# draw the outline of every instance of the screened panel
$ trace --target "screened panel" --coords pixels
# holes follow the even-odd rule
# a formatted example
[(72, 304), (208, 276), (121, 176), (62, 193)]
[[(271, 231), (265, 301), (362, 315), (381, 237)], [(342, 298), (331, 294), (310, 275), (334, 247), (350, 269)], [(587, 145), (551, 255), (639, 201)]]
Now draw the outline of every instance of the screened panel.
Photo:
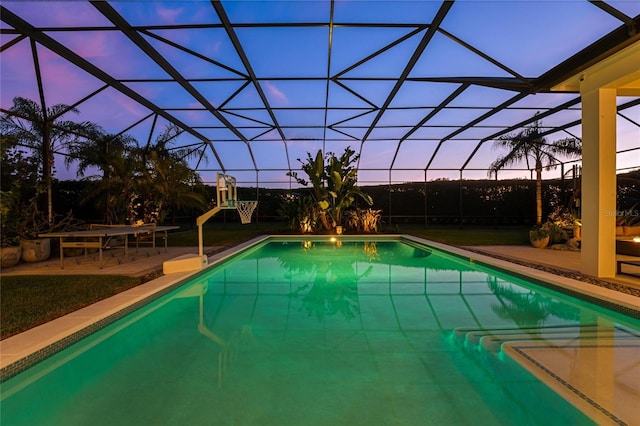
[[(3, 114), (10, 110), (16, 97), (28, 98), (47, 108), (60, 103), (79, 109), (78, 120), (95, 122), (110, 134), (128, 133), (142, 146), (173, 124), (189, 135), (178, 139), (180, 146), (206, 146), (211, 162), (193, 162), (196, 172), (208, 175), (212, 169), (249, 171), (300, 168), (296, 159), (318, 151), (341, 153), (348, 145), (361, 155), (358, 167), (369, 180), (387, 182), (393, 170), (414, 170), (418, 176), (427, 168), (429, 179), (449, 178), (449, 170), (468, 169), (471, 175), (481, 176), (498, 154), (489, 148), (502, 135), (516, 133), (538, 118), (548, 140), (581, 135), (581, 108), (579, 93), (553, 93), (552, 86), (638, 38), (629, 28), (640, 25), (640, 5), (629, 1), (581, 2), (360, 1), (228, 1), (216, 2), (72, 2), (4, 2), (0, 7), (2, 55), (0, 102)], [(638, 96), (618, 97), (617, 168), (626, 170), (640, 165), (640, 117)], [(56, 168), (56, 179), (76, 178), (75, 170)], [(526, 165), (515, 165), (514, 175), (527, 175)], [(279, 181), (271, 176), (265, 182)]]

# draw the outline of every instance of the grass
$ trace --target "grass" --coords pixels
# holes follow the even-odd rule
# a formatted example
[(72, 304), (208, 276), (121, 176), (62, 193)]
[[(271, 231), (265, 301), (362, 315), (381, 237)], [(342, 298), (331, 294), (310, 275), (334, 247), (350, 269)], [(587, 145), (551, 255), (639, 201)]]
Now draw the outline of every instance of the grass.
[(141, 277), (87, 275), (85, 276), (11, 276), (3, 277), (0, 286), (0, 338), (5, 338), (44, 323), (81, 308), (141, 284)]
[[(420, 225), (394, 225), (380, 230), (385, 233), (393, 233), (408, 234), (434, 241), (457, 246), (496, 245), (518, 245), (529, 244), (528, 227), (504, 227), (499, 229), (487, 227), (470, 227), (461, 228), (452, 226), (448, 227), (442, 226), (425, 228)], [(215, 246), (219, 245), (228, 246), (234, 245), (260, 235), (290, 233), (283, 230), (281, 223), (261, 223), (257, 229), (256, 224), (248, 225), (233, 224), (214, 224), (204, 228), (203, 233), (204, 246)], [(169, 239), (169, 246), (197, 246), (198, 242), (197, 230), (189, 230), (172, 234)]]
[(406, 226), (398, 228), (398, 232), (413, 235), (422, 238), (446, 244), (457, 246), (507, 245), (530, 245), (528, 232), (530, 228), (518, 227), (512, 227), (499, 229), (487, 228), (436, 228), (412, 227)]
[[(232, 225), (208, 227), (203, 230), (203, 244), (206, 246), (232, 246), (248, 240), (260, 235), (276, 233), (281, 233), (274, 227), (262, 227), (257, 230), (255, 225), (251, 225), (243, 226), (239, 224), (232, 224)], [(198, 235), (197, 230), (188, 230), (170, 234), (168, 241), (168, 246), (181, 247), (196, 247), (198, 244)]]
[[(0, 339), (6, 338), (69, 313), (140, 284), (144, 281), (139, 277), (94, 275), (75, 276), (71, 275), (60, 275), (56, 276), (3, 276), (0, 282)], [(405, 225), (391, 228), (388, 232), (409, 234), (430, 240), (457, 246), (528, 244), (528, 228), (506, 228), (497, 230), (484, 228), (426, 228), (419, 226)], [(210, 224), (203, 231), (204, 246), (219, 246), (230, 247), (260, 235), (283, 233), (280, 224), (241, 225), (233, 224)], [(198, 246), (198, 235), (196, 229), (172, 233), (168, 241), (169, 246)]]

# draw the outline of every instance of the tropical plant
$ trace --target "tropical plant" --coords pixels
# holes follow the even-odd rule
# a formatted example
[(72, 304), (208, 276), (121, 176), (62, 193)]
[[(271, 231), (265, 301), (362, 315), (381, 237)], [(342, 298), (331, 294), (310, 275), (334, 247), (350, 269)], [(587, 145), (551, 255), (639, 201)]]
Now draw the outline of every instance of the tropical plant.
[(0, 130), (3, 136), (7, 136), (16, 140), (18, 144), (33, 150), (40, 163), (41, 184), (44, 186), (46, 195), (46, 217), (49, 222), (53, 222), (54, 216), (52, 201), (52, 187), (54, 164), (54, 154), (59, 147), (67, 148), (86, 137), (96, 125), (88, 122), (79, 123), (62, 118), (69, 113), (78, 113), (77, 109), (68, 105), (58, 104), (48, 108), (43, 107), (34, 101), (17, 96), (13, 101), (13, 106), (0, 118)]
[(347, 225), (358, 232), (373, 233), (378, 232), (378, 223), (382, 216), (382, 210), (364, 209), (357, 208), (354, 210), (348, 210), (345, 214)]
[(78, 141), (70, 147), (67, 159), (67, 165), (76, 159), (78, 163), (77, 176), (84, 176), (86, 171), (93, 168), (97, 169), (102, 175), (86, 176), (87, 180), (98, 182), (96, 191), (91, 191), (83, 201), (85, 203), (92, 203), (104, 212), (104, 224), (124, 223), (126, 215), (126, 208), (122, 208), (132, 191), (133, 183), (131, 178), (135, 173), (135, 164), (131, 158), (127, 158), (128, 153), (137, 145), (135, 138), (126, 134), (113, 135), (105, 131), (100, 126), (95, 126), (92, 130), (88, 139)]
[(66, 158), (67, 165), (74, 161), (78, 161), (77, 170), (77, 176), (84, 176), (85, 172), (88, 168), (95, 167), (102, 173), (101, 179), (109, 180), (112, 173), (111, 169), (113, 161), (132, 149), (138, 144), (134, 137), (127, 134), (110, 134), (99, 126), (96, 125), (90, 128), (87, 134), (88, 138), (78, 141), (69, 147), (69, 154)]
[(134, 155), (124, 151), (122, 156), (115, 156), (111, 159), (109, 167), (109, 178), (103, 178), (96, 182), (96, 187), (81, 201), (84, 203), (93, 203), (98, 206), (102, 206), (104, 213), (104, 220), (106, 224), (123, 224), (127, 221), (130, 201), (136, 193), (136, 189), (138, 181), (138, 162)]
[(569, 239), (568, 233), (567, 232), (560, 223), (548, 220), (540, 225), (536, 225), (529, 231), (530, 240), (535, 246), (534, 242), (548, 237), (549, 239), (548, 243), (553, 244), (563, 243)]
[(357, 185), (357, 169), (355, 165), (359, 157), (349, 146), (340, 157), (336, 157), (334, 153), (329, 152), (324, 157), (320, 149), (313, 158), (308, 152), (306, 161), (298, 160), (302, 165), (302, 170), (308, 175), (308, 180), (298, 177), (297, 172), (290, 172), (286, 175), (293, 177), (299, 185), (307, 186), (311, 184), (310, 196), (313, 200), (314, 208), (324, 231), (328, 231), (342, 224), (344, 211), (353, 205), (357, 196), (370, 205), (374, 202), (369, 195), (362, 192)]
[(172, 144), (183, 131), (176, 126), (170, 125), (157, 138), (154, 143), (145, 148), (138, 148), (135, 153), (141, 162), (140, 175), (136, 189), (138, 205), (143, 206), (142, 217), (136, 218), (145, 221), (162, 222), (169, 212), (174, 212), (180, 208), (189, 207), (204, 211), (206, 207), (206, 201), (202, 191), (196, 189), (203, 184), (199, 175), (188, 166), (187, 159), (193, 157), (206, 158), (202, 148), (193, 149), (172, 147)]
[(550, 214), (549, 213), (548, 220), (562, 227), (567, 227), (581, 226), (581, 220), (577, 216), (575, 212), (569, 209), (558, 207)]
[(510, 134), (500, 137), (494, 144), (494, 148), (507, 149), (507, 154), (499, 157), (491, 164), (489, 172), (490, 177), (506, 167), (524, 161), (529, 165), (529, 161), (533, 162), (533, 167), (536, 173), (536, 225), (542, 224), (542, 169), (551, 170), (558, 166), (558, 155), (572, 158), (581, 155), (581, 140), (576, 138), (566, 138), (551, 142), (547, 142), (541, 129), (540, 121), (536, 120), (532, 125), (526, 127), (516, 134)]
[(96, 125), (92, 130), (89, 139), (73, 144), (70, 151), (74, 157), (79, 159), (79, 174), (83, 174), (87, 169), (94, 167), (101, 171), (102, 176), (90, 176), (86, 179), (97, 181), (95, 190), (83, 201), (103, 205), (105, 223), (161, 223), (170, 212), (174, 220), (177, 209), (190, 208), (204, 210), (206, 206), (203, 185), (198, 174), (191, 169), (185, 160), (192, 156), (206, 157), (200, 149), (173, 148), (172, 144), (182, 131), (175, 126), (169, 126), (158, 136), (154, 142), (144, 147), (140, 147), (134, 138), (126, 134), (110, 135)]
[(34, 214), (33, 201), (38, 197), (38, 189), (42, 187), (38, 185), (38, 164), (34, 157), (26, 155), (26, 152), (19, 147), (15, 138), (10, 135), (3, 135), (0, 139), (1, 176), (0, 183), (0, 245), (5, 246), (15, 246), (19, 244), (19, 240), (24, 232), (25, 218)]
[(19, 245), (19, 235), (18, 231), (20, 216), (20, 205), (15, 192), (11, 191), (0, 191), (0, 246), (3, 247)]
[(637, 203), (626, 209), (617, 209), (617, 213), (616, 224), (620, 226), (634, 226), (640, 223), (640, 203)]
[(547, 224), (544, 224), (540, 225), (535, 225), (529, 232), (530, 239), (533, 241), (538, 240), (544, 239), (545, 238), (550, 237), (550, 232), (549, 227), (545, 225)]
[(562, 243), (568, 240), (569, 238), (567, 231), (563, 228), (561, 224), (549, 221), (545, 223), (549, 231), (550, 243), (555, 244)]
[(281, 219), (285, 221), (289, 230), (302, 233), (309, 233), (313, 231), (318, 220), (312, 199), (309, 197), (301, 196), (297, 194), (287, 193), (281, 201), (277, 212)]

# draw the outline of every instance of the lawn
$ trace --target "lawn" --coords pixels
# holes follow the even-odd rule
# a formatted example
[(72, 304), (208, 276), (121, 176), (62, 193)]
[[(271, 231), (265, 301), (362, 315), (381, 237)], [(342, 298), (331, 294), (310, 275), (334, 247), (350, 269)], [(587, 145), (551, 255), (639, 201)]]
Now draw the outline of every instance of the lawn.
[[(82, 276), (62, 275), (60, 276), (3, 276), (0, 282), (0, 339), (6, 338), (133, 287), (142, 283), (144, 279), (125, 276), (86, 275)], [(487, 245), (511, 245), (528, 244), (528, 228), (489, 229), (485, 228), (427, 228), (407, 225), (393, 228), (390, 232), (408, 234), (451, 245), (462, 246)], [(238, 224), (213, 224), (204, 229), (203, 235), (204, 245), (229, 247), (263, 234), (277, 234), (282, 233), (280, 224), (266, 224), (242, 226)], [(168, 241), (170, 246), (197, 246), (198, 236), (196, 230), (186, 230), (172, 234)]]
[(1, 327), (0, 334), (2, 339), (49, 321), (93, 303), (109, 297), (140, 284), (142, 279), (137, 277), (96, 275), (74, 276), (40, 276), (12, 276), (2, 277), (0, 284), (0, 321)]
[[(420, 225), (395, 225), (381, 229), (381, 233), (391, 233), (408, 234), (434, 241), (457, 246), (496, 245), (518, 245), (529, 244), (528, 227), (505, 227), (497, 229), (490, 227), (470, 227), (461, 228), (453, 226), (448, 227), (442, 226), (425, 228)], [(284, 231), (280, 223), (266, 223), (246, 225), (234, 224), (215, 224), (204, 229), (203, 234), (204, 245), (216, 245), (231, 246), (260, 235), (289, 233)], [(197, 230), (187, 230), (170, 235), (169, 244), (173, 246), (197, 246), (198, 237)]]

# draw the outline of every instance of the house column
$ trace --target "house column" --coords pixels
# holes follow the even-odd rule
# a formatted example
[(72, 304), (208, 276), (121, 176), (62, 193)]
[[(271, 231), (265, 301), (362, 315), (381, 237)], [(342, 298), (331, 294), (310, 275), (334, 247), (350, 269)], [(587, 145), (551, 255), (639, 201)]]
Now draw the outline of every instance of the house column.
[(604, 278), (616, 276), (615, 234), (616, 204), (616, 100), (617, 92), (615, 88), (598, 88), (587, 92), (581, 92), (582, 104), (582, 187), (581, 191), (582, 207), (582, 223), (581, 273)]

